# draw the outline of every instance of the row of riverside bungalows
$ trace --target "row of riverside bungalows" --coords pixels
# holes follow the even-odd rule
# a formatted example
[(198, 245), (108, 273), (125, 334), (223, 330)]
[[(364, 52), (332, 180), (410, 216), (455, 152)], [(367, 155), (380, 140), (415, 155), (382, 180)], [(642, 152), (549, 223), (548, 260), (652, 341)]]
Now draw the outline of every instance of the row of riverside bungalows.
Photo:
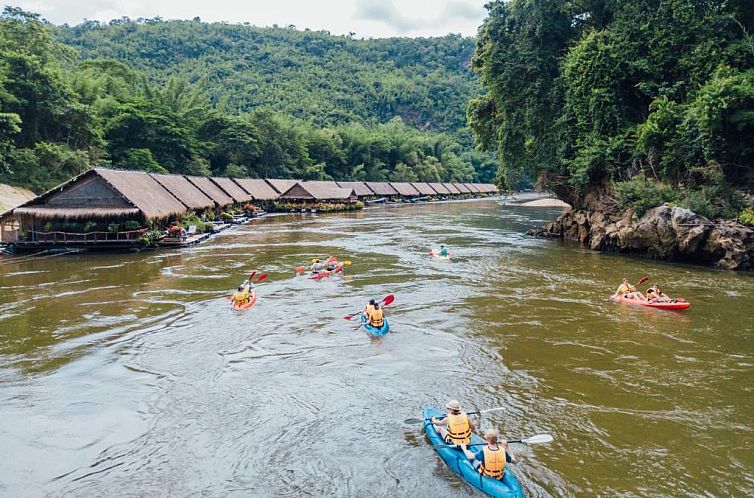
[(20, 231), (25, 226), (39, 231), (45, 226), (82, 223), (106, 223), (110, 220), (139, 220), (144, 223), (170, 220), (193, 211), (211, 210), (220, 211), (229, 206), (240, 206), (251, 203), (263, 206), (278, 202), (314, 202), (399, 201), (421, 198), (447, 198), (489, 195), (498, 193), (494, 184), (463, 183), (302, 181), (294, 179), (264, 179), (209, 177), (151, 173), (140, 171), (93, 168), (0, 215), (0, 243), (12, 243), (18, 240)]

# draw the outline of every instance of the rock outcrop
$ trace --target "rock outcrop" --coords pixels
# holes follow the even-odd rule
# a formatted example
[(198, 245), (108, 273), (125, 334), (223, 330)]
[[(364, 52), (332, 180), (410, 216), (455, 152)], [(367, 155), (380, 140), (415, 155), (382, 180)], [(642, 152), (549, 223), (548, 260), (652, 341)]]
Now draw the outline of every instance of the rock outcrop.
[(575, 209), (565, 212), (555, 221), (542, 228), (529, 230), (529, 235), (575, 240), (594, 250), (640, 254), (651, 258), (708, 265), (724, 269), (747, 270), (754, 269), (754, 229), (731, 220), (710, 220), (687, 209), (663, 205), (647, 211), (642, 217), (637, 217), (631, 209), (621, 211), (612, 203), (602, 204), (599, 209)]

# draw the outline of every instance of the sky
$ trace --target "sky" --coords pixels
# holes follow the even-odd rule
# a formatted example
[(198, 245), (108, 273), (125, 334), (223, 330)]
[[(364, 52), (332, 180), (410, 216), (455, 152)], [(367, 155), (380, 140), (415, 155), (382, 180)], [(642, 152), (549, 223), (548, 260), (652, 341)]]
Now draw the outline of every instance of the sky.
[(159, 16), (165, 19), (191, 19), (198, 16), (205, 22), (249, 23), (257, 26), (294, 25), (299, 29), (326, 30), (334, 34), (347, 34), (352, 31), (357, 38), (400, 36), (440, 36), (452, 33), (474, 36), (486, 13), (484, 5), (488, 0), (245, 0), (42, 0), (17, 0), (6, 3), (38, 14), (54, 24), (77, 24), (85, 19), (105, 21), (126, 16), (132, 18), (151, 18)]

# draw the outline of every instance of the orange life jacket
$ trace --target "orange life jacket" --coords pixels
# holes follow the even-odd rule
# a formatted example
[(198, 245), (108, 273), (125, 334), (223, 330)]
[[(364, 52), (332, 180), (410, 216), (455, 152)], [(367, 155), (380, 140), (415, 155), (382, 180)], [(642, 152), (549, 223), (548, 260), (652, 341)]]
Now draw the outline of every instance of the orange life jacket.
[(500, 479), (504, 473), (506, 462), (505, 450), (499, 447), (498, 450), (492, 450), (487, 446), (483, 447), (484, 457), (484, 462), (478, 467), (478, 471), (485, 476)]
[(375, 327), (382, 327), (383, 323), (383, 309), (374, 309), (368, 316), (370, 320), (370, 324)]
[(471, 429), (468, 417), (465, 412), (461, 412), (460, 414), (456, 415), (449, 413), (447, 415), (448, 424), (447, 425), (448, 436), (453, 444), (470, 444)]

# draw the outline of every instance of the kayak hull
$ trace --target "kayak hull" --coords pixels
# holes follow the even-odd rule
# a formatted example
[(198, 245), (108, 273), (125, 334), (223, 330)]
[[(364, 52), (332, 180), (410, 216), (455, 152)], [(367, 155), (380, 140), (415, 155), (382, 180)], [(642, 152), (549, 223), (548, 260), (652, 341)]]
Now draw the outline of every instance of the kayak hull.
[[(511, 463), (507, 465), (502, 481), (481, 475), (473, 466), (460, 449), (444, 447), (445, 443), (430, 421), (431, 417), (445, 416), (444, 412), (432, 406), (426, 406), (423, 410), (424, 427), (427, 436), (436, 451), (450, 469), (457, 474), (467, 483), (490, 496), (498, 498), (523, 498), (524, 494), (516, 478), (510, 470)], [(479, 436), (472, 434), (472, 444), (485, 443)], [(482, 448), (475, 445), (475, 449)]]
[(692, 305), (688, 302), (664, 303), (652, 303), (645, 300), (626, 298), (622, 296), (614, 296), (610, 299), (614, 301), (649, 308), (669, 310), (683, 310), (687, 309)]
[(449, 260), (451, 259), (451, 255), (449, 252), (447, 256), (444, 256), (440, 255), (440, 253), (433, 250), (429, 253), (430, 257), (437, 259), (445, 260)]
[(249, 301), (248, 302), (241, 305), (239, 305), (235, 303), (233, 305), (233, 309), (237, 311), (238, 311), (251, 308), (255, 304), (257, 299), (256, 292), (254, 292), (250, 297)]
[(337, 263), (335, 270), (325, 270), (320, 272), (316, 274), (311, 275), (307, 278), (312, 279), (320, 279), (329, 277), (335, 274), (343, 271), (344, 263)]
[(361, 321), (364, 328), (368, 335), (377, 337), (386, 335), (389, 331), (389, 323), (387, 318), (383, 318), (383, 326), (378, 328), (370, 325), (366, 323), (366, 318), (363, 313), (361, 316)]

